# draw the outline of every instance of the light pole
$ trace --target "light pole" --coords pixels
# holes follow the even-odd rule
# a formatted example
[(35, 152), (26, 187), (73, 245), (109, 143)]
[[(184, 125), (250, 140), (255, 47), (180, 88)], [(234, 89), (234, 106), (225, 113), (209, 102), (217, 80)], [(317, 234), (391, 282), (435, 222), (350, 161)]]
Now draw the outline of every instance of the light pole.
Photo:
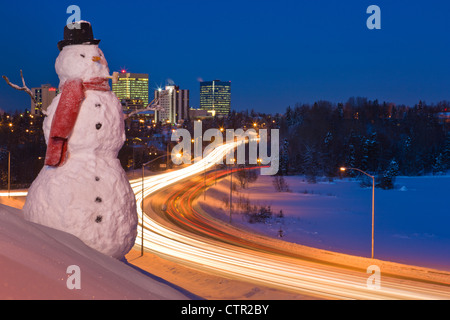
[(371, 255), (372, 260), (374, 257), (374, 211), (375, 191), (375, 177), (361, 170), (356, 168), (352, 168), (340, 167), (340, 171), (344, 172), (347, 170), (355, 170), (360, 172), (372, 178), (372, 238)]
[(8, 198), (10, 198), (10, 190), (11, 178), (10, 169), (11, 165), (10, 167), (11, 161), (11, 155), (10, 151), (6, 150), (7, 149), (0, 148), (1, 151), (5, 151), (8, 152)]
[[(145, 166), (146, 166), (161, 158), (168, 156), (168, 154), (166, 153), (152, 160), (142, 164), (142, 178), (141, 183), (142, 187), (141, 194), (142, 199), (141, 202), (142, 221), (141, 226), (141, 256), (143, 256), (144, 246), (144, 197), (144, 172)], [(181, 154), (177, 154), (176, 157), (181, 157)]]
[(233, 165), (235, 161), (235, 159), (233, 158), (229, 160), (233, 163), (230, 166), (230, 201), (229, 214), (230, 222), (231, 224), (232, 207), (232, 178), (233, 174), (232, 169), (233, 171)]

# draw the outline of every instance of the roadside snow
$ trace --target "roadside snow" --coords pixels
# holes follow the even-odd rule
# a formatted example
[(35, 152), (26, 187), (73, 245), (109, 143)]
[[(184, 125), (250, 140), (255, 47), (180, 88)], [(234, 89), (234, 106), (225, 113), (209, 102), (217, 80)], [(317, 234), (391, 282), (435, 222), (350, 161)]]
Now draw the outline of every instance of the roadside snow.
[[(20, 210), (0, 205), (0, 299), (198, 299), (181, 287), (207, 299), (300, 299), (307, 298), (206, 274), (165, 260), (148, 253), (142, 258), (135, 249), (127, 255), (128, 262), (122, 262), (105, 256), (86, 246), (78, 239), (68, 234), (25, 221)], [(282, 209), (284, 218), (275, 217), (264, 223), (247, 223), (243, 216), (235, 211), (232, 217), (234, 226), (251, 230), (283, 241), (287, 245), (294, 243), (310, 246), (308, 254), (324, 256), (319, 250), (330, 250), (363, 257), (370, 257), (371, 217), (371, 189), (360, 188), (358, 181), (346, 180), (309, 184), (301, 177), (285, 177), (292, 192), (276, 192), (272, 184), (273, 177), (261, 176), (247, 189), (240, 189), (233, 193), (233, 202), (237, 204), (239, 197), (248, 196), (252, 205), (270, 205), (274, 216)], [(450, 239), (447, 189), (450, 181), (450, 176), (437, 177), (398, 177), (396, 183), (396, 189), (388, 191), (376, 189), (375, 224), (375, 258), (414, 265), (407, 271), (415, 274), (421, 270), (417, 266), (450, 271)], [(222, 199), (229, 198), (229, 180), (225, 179), (208, 189), (205, 203), (200, 196), (197, 200), (207, 212), (228, 222), (229, 212)], [(70, 290), (65, 286), (68, 276), (67, 267), (71, 265), (78, 265), (81, 270), (81, 290)], [(1, 197), (0, 202), (20, 209), (23, 204), (23, 199)], [(387, 264), (377, 259), (377, 264), (393, 273), (398, 269), (404, 274), (406, 267)], [(440, 274), (423, 270), (424, 279), (435, 280)], [(371, 261), (352, 260), (352, 256), (343, 257), (347, 260), (367, 266)], [(341, 256), (327, 254), (328, 258), (342, 260)], [(284, 237), (278, 237), (281, 228)], [(448, 274), (442, 274), (447, 280)]]
[[(161, 299), (175, 299), (252, 300), (280, 299), (284, 300), (313, 299), (301, 294), (283, 291), (237, 280), (222, 277), (193, 269), (162, 258), (148, 251), (141, 257), (139, 248), (132, 249), (126, 256), (127, 262), (123, 263), (114, 259), (110, 259), (87, 248), (77, 239), (69, 235), (67, 241), (63, 240), (61, 236), (66, 238), (67, 234), (43, 227), (44, 233), (39, 230), (40, 226), (27, 222), (21, 218), (21, 209), (24, 203), (24, 197), (0, 197), (0, 217), (0, 285), (0, 299), (56, 299), (60, 300), (77, 299), (155, 299), (152, 292), (157, 292)], [(49, 247), (50, 243), (63, 241), (57, 249), (64, 252), (52, 252), (52, 258), (61, 260), (61, 253), (74, 254), (65, 245), (71, 243), (80, 249), (80, 254), (87, 255), (85, 259), (88, 267), (79, 265), (81, 269), (82, 290), (68, 290), (66, 286), (68, 262), (58, 262), (57, 270), (44, 277), (43, 272), (49, 268), (54, 268), (54, 264), (49, 262), (45, 256), (41, 256), (41, 249)], [(38, 238), (45, 237), (46, 241), (38, 240), (41, 245), (31, 251), (27, 244), (33, 240), (24, 228), (29, 228), (39, 233)], [(123, 280), (118, 282), (114, 292), (105, 292), (102, 288), (111, 281), (111, 277), (104, 277), (105, 271), (114, 277), (113, 282), (118, 278)], [(2, 236), (4, 230), (10, 230), (14, 235), (25, 234), (24, 243), (17, 244), (16, 235), (5, 242), (6, 235)], [(96, 279), (85, 280), (86, 272), (92, 273), (91, 268), (95, 268)], [(69, 259), (71, 264), (80, 263), (80, 255), (75, 255)], [(130, 273), (133, 278), (137, 276), (135, 283), (129, 283), (121, 278), (127, 278)], [(17, 225), (13, 227), (7, 220), (16, 221)], [(15, 258), (11, 259), (7, 256), (12, 252)], [(101, 259), (102, 264), (97, 264), (97, 259)], [(164, 289), (164, 283), (169, 287)], [(119, 287), (124, 285), (124, 291)], [(126, 293), (133, 292), (132, 296)], [(138, 270), (133, 272), (130, 268)], [(110, 273), (111, 268), (115, 273)], [(142, 288), (147, 291), (142, 293)], [(60, 278), (56, 279), (55, 274)]]
[[(274, 238), (311, 247), (365, 257), (370, 257), (371, 247), (371, 188), (361, 188), (359, 182), (351, 179), (337, 180), (332, 182), (324, 181), (313, 184), (307, 183), (304, 177), (298, 176), (285, 177), (291, 192), (276, 192), (272, 182), (273, 176), (259, 176), (257, 181), (250, 184), (248, 189), (239, 188), (233, 195), (233, 203), (236, 207), (238, 203), (247, 197), (251, 205), (270, 206), (273, 216), (264, 223), (249, 223), (242, 211), (234, 208), (232, 217), (233, 225)], [(450, 176), (429, 176), (425, 177), (397, 177), (395, 190), (387, 190), (375, 189), (375, 241), (374, 250), (375, 258), (395, 262), (450, 271), (450, 212), (448, 208), (448, 188), (450, 184)], [(229, 196), (229, 179), (227, 178), (208, 188), (206, 202), (201, 196), (198, 200), (203, 209), (215, 217), (228, 222), (229, 210), (225, 203)], [(283, 218), (277, 217), (281, 209), (283, 213)], [(218, 201), (209, 201), (214, 198)]]
[[(123, 299), (174, 299), (181, 300), (198, 298), (188, 292), (156, 277), (151, 277), (141, 272), (127, 263), (104, 255), (88, 247), (77, 238), (69, 234), (26, 221), (22, 216), (21, 210), (0, 204), (0, 299), (106, 299), (110, 300)], [(68, 277), (72, 275), (71, 271), (66, 268), (74, 264), (80, 268), (80, 279), (81, 289), (68, 289), (66, 284)]]

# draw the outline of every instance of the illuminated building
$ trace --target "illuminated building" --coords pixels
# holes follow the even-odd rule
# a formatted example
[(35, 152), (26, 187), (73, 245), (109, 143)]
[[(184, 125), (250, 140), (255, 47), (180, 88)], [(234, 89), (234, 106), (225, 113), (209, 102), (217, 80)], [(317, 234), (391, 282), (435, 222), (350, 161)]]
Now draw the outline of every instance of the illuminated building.
[(120, 99), (120, 101), (122, 105), (122, 109), (125, 114), (127, 114), (133, 111), (140, 110), (138, 109), (142, 109), (147, 106), (145, 105), (144, 107), (144, 103), (142, 99), (138, 99), (137, 98), (133, 99)]
[(207, 112), (207, 110), (192, 108), (190, 108), (189, 112), (189, 116), (191, 120), (203, 120), (209, 116), (211, 115)]
[(162, 110), (155, 111), (155, 120), (156, 122), (160, 121), (164, 123), (173, 123), (171, 124), (181, 123), (189, 117), (189, 90), (183, 90), (178, 87), (180, 86), (171, 85), (167, 85), (164, 90), (160, 89), (154, 91), (155, 99), (159, 99), (158, 104)]
[[(128, 73), (123, 70), (119, 75), (118, 82), (112, 84), (112, 90), (116, 95), (119, 100), (124, 100), (128, 101), (127, 105), (131, 105), (134, 108), (144, 108), (148, 106), (149, 100), (149, 78), (148, 74)], [(132, 111), (124, 108), (124, 112)]]
[(230, 112), (231, 92), (231, 81), (226, 81), (214, 80), (212, 81), (205, 81), (200, 83), (200, 108), (208, 111), (212, 115), (226, 115)]
[(49, 84), (45, 84), (37, 88), (32, 88), (31, 90), (36, 100), (36, 104), (32, 99), (31, 102), (31, 107), (30, 114), (34, 115), (38, 115), (42, 113), (42, 111), (46, 111), (48, 107), (59, 92), (58, 88), (53, 87)]

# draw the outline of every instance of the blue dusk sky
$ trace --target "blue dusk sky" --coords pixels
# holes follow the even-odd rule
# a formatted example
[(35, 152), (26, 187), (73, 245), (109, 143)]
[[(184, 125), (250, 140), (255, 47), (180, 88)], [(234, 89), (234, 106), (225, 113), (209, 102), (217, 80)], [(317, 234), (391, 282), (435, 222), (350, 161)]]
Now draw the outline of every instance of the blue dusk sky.
[[(441, 0), (415, 1), (352, 0), (348, 1), (289, 1), (243, 0), (213, 1), (181, 0), (161, 1), (44, 1), (5, 1), (1, 3), (2, 17), (0, 24), (0, 75), (6, 75), (15, 83), (21, 84), (19, 70), (23, 70), (29, 88), (48, 83), (57, 86), (59, 81), (54, 69), (54, 63), (59, 52), (56, 45), (63, 37), (63, 29), (70, 15), (66, 12), (68, 5), (79, 5), (82, 19), (92, 23), (95, 38), (101, 39), (100, 45), (108, 61), (111, 72), (125, 68), (128, 72), (149, 73), (151, 91), (171, 80), (182, 88), (190, 90), (191, 106), (199, 107), (199, 81), (219, 79), (232, 82), (232, 110), (252, 109), (269, 113), (284, 112), (287, 106), (321, 100), (344, 103), (349, 97), (359, 96), (402, 104), (413, 105), (420, 100), (432, 103), (450, 99), (450, 2)], [(12, 89), (0, 78), (0, 108), (7, 111), (28, 109), (31, 101), (26, 94)], [(381, 10), (381, 30), (369, 30), (365, 24), (369, 16), (366, 12), (369, 5), (378, 5)]]

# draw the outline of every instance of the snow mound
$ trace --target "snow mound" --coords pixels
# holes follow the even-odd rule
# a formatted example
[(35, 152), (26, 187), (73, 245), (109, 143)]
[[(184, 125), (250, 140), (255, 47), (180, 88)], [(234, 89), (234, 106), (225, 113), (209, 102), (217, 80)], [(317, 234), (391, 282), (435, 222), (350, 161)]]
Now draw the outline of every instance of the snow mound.
[[(30, 222), (24, 219), (21, 210), (13, 208), (0, 204), (0, 299), (51, 299), (55, 300), (80, 299), (120, 300), (124, 299), (181, 300), (197, 298), (191, 294), (159, 278), (139, 272), (138, 268), (125, 261), (121, 261), (105, 255), (89, 247), (76, 237), (67, 233)], [(67, 285), (68, 278), (74, 273), (68, 267), (73, 265), (78, 266), (80, 271), (79, 276), (80, 289), (69, 289)]]

